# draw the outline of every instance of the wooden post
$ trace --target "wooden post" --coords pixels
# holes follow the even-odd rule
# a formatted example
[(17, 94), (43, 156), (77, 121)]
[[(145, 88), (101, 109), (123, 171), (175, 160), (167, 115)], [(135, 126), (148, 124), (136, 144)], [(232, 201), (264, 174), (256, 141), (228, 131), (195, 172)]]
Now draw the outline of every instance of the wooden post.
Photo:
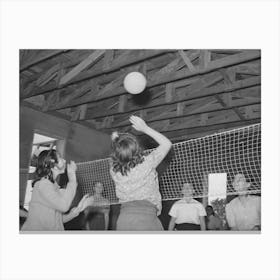
[(124, 112), (127, 101), (127, 95), (125, 94), (126, 95), (122, 95), (119, 97), (119, 101), (118, 112), (120, 113)]
[(170, 83), (166, 84), (165, 100), (166, 103), (168, 103), (172, 101), (173, 97), (173, 92), (174, 90), (173, 83)]
[(208, 204), (208, 180), (209, 172), (206, 172), (205, 174), (204, 172), (202, 185), (203, 189), (203, 196), (202, 203), (204, 207), (205, 208)]

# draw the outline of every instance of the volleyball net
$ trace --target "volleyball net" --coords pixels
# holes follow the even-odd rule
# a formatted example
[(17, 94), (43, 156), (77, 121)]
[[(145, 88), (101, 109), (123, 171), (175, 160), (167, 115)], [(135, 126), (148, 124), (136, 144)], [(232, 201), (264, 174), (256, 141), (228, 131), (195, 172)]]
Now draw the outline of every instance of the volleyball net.
[[(157, 169), (159, 176), (159, 184), (162, 200), (171, 200), (181, 198), (181, 191), (183, 183), (191, 183), (194, 188), (193, 198), (208, 197), (208, 175), (216, 173), (227, 173), (227, 186), (226, 195), (233, 195), (237, 194), (232, 186), (232, 182), (235, 175), (242, 172), (251, 184), (247, 192), (256, 194), (261, 192), (261, 124), (256, 124), (248, 126), (219, 133), (203, 137), (173, 144), (170, 152)], [(103, 196), (109, 200), (112, 205), (118, 203), (118, 199), (116, 196), (114, 183), (111, 178), (109, 170), (109, 158), (87, 162), (82, 162), (77, 164), (77, 175), (78, 183), (82, 190), (83, 194), (94, 194), (95, 183), (99, 182), (103, 183), (104, 189)], [(151, 149), (146, 152), (151, 152)], [(219, 192), (214, 195), (219, 195)]]

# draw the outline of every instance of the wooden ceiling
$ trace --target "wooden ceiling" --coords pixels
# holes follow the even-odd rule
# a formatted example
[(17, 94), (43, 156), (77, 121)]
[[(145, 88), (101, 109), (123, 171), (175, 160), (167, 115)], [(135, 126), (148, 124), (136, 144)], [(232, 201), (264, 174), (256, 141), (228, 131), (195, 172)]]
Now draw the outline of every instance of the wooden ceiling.
[[(20, 98), (22, 106), (31, 106), (41, 111), (61, 117), (110, 134), (114, 130), (129, 132), (131, 127), (128, 121), (129, 116), (133, 114), (143, 117), (150, 126), (163, 133), (174, 141), (179, 141), (202, 136), (211, 133), (260, 122), (261, 114), (261, 50), (239, 50), (221, 49), (201, 50), (196, 49), (176, 50), (84, 50), (20, 50)], [(140, 71), (147, 77), (147, 89), (139, 95), (131, 95), (126, 92), (123, 86), (124, 77), (131, 71)]]

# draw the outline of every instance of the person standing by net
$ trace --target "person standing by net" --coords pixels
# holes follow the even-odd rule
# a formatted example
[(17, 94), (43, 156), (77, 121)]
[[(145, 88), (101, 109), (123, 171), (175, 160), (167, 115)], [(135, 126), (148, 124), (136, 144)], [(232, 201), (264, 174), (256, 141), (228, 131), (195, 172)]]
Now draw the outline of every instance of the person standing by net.
[(206, 213), (204, 208), (202, 204), (198, 201), (192, 198), (194, 192), (192, 183), (184, 183), (182, 188), (182, 192), (183, 198), (175, 202), (170, 209), (169, 214), (171, 217), (168, 230), (173, 231), (175, 227), (177, 231), (178, 230), (205, 230), (206, 228), (205, 223), (205, 219)]
[(157, 148), (152, 151), (149, 155), (145, 155), (134, 135), (127, 133), (119, 133), (114, 132), (112, 135), (112, 144), (113, 152), (111, 158), (111, 162), (110, 173), (115, 184), (116, 188), (116, 194), (121, 204), (120, 214), (117, 221), (117, 230), (129, 231), (156, 231), (163, 230), (163, 226), (157, 216), (161, 213), (162, 206), (161, 203), (161, 196), (159, 189), (158, 177), (156, 168), (166, 156), (172, 145), (171, 141), (163, 135), (147, 125), (144, 120), (136, 116), (131, 116), (129, 120), (133, 128), (153, 138), (159, 145)]
[(93, 196), (91, 198), (91, 205), (85, 209), (84, 214), (85, 212), (85, 228), (88, 230), (108, 230), (109, 226), (110, 201), (103, 196), (103, 192), (104, 188), (103, 183), (99, 182), (95, 182), (95, 192)]
[(222, 220), (218, 217), (214, 211), (213, 207), (211, 205), (207, 205), (206, 208), (207, 217), (206, 218), (206, 226), (207, 230), (221, 230), (223, 229), (223, 225)]
[(257, 230), (261, 230), (261, 197), (254, 195), (248, 195), (247, 191), (251, 184), (245, 178), (244, 174), (236, 174), (233, 181), (233, 186), (235, 190), (238, 194), (238, 196), (232, 200), (227, 204), (225, 209), (227, 222), (231, 230), (242, 231)]
[(60, 189), (59, 185), (56, 182), (58, 175), (64, 173), (66, 166), (66, 162), (55, 149), (51, 149), (49, 150), (44, 150), (39, 154), (36, 169), (37, 179), (33, 181), (33, 188), (32, 197), (29, 205), (29, 209), (27, 218), (21, 229), (23, 231), (59, 231), (64, 230), (63, 223), (69, 221), (78, 215), (87, 205), (88, 195), (84, 196), (77, 207), (74, 207), (69, 213), (65, 214), (69, 209), (76, 192), (77, 185), (76, 176), (76, 164), (72, 160), (67, 166), (67, 172), (69, 181), (67, 185), (66, 189)]

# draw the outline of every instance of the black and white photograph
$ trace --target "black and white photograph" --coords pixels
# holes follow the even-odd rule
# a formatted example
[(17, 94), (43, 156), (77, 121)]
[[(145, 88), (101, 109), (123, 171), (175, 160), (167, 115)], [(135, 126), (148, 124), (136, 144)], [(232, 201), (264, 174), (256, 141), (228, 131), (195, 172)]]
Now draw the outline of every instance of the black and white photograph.
[(280, 275), (280, 94), (280, 2), (276, 0), (76, 0), (0, 0), (0, 251), (0, 280), (214, 280), (280, 280)]
[(256, 49), (149, 49), (35, 50), (19, 50), (20, 64), (20, 231), (104, 230), (123, 231), (228, 231), (261, 231), (261, 51)]

